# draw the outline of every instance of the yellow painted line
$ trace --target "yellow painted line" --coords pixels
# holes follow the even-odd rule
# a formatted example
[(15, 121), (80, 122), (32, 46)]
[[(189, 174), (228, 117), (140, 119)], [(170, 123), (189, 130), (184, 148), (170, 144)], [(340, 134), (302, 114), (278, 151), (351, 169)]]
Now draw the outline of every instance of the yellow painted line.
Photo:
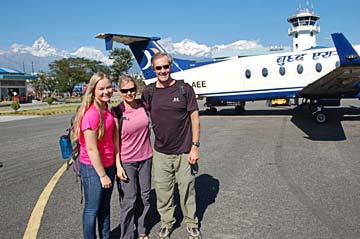
[(33, 210), (31, 215), (26, 229), (24, 234), (23, 239), (32, 239), (37, 238), (37, 234), (40, 226), (42, 216), (46, 205), (50, 196), (58, 181), (67, 168), (67, 163), (65, 163), (54, 175), (42, 192)]

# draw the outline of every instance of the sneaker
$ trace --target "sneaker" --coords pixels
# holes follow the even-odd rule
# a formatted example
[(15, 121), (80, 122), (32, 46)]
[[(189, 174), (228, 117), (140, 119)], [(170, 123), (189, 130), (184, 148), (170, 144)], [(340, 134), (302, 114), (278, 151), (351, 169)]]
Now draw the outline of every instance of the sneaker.
[(161, 227), (158, 234), (159, 238), (169, 238), (170, 232), (171, 234), (171, 229), (170, 229), (166, 227), (162, 227), (162, 229)]
[(194, 227), (193, 228), (187, 227), (187, 231), (189, 232), (190, 236), (190, 238), (201, 239), (201, 233), (199, 229)]
[(140, 234), (138, 237), (138, 239), (149, 239), (149, 237), (145, 234)]

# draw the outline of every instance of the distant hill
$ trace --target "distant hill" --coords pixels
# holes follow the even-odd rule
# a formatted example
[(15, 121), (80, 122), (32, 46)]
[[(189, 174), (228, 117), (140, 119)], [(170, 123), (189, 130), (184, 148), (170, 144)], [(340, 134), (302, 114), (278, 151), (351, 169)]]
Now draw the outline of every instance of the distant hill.
[(49, 45), (43, 37), (39, 37), (33, 44), (32, 46), (27, 46), (20, 44), (14, 43), (11, 47), (10, 51), (0, 51), (0, 66), (17, 70), (23, 71), (25, 67), (25, 72), (28, 73), (32, 72), (33, 69), (35, 73), (36, 72), (43, 71), (47, 72), (49, 69), (48, 65), (52, 62), (63, 58), (76, 57), (83, 57), (88, 59), (100, 61), (105, 64), (109, 65), (113, 62), (99, 50), (94, 48), (88, 47), (81, 47), (74, 52), (69, 52), (55, 48)]
[[(14, 43), (9, 51), (0, 50), (0, 66), (21, 71), (25, 70), (26, 73), (43, 71), (45, 72), (49, 71), (48, 65), (52, 62), (63, 58), (74, 57), (81, 57), (102, 62), (107, 65), (112, 65), (112, 60), (101, 51), (92, 47), (81, 47), (73, 52), (64, 51), (53, 47), (47, 43), (44, 37), (39, 37), (33, 44), (32, 46), (27, 46), (22, 44)], [(175, 57), (191, 60), (208, 60), (212, 58), (221, 56), (221, 54), (226, 52), (226, 56), (232, 55), (234, 56), (247, 49), (256, 51), (265, 48), (256, 41), (241, 40), (227, 45), (217, 45), (210, 47), (203, 44), (200, 44), (190, 39), (185, 39), (177, 43), (173, 43), (170, 38), (165, 38), (159, 42), (167, 51)], [(141, 70), (134, 59), (133, 66), (128, 73), (139, 73)]]

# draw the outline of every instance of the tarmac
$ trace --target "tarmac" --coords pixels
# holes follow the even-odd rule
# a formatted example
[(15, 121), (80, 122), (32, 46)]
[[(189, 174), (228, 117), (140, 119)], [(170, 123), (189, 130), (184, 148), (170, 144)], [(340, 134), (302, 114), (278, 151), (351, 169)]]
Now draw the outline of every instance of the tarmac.
[[(232, 107), (226, 107), (213, 116), (205, 116), (201, 110), (201, 142), (199, 172), (196, 178), (197, 206), (197, 213), (204, 239), (326, 239), (360, 239), (360, 211), (359, 144), (360, 119), (359, 100), (348, 101), (346, 106), (335, 109), (327, 109), (329, 120), (325, 125), (315, 125), (309, 112), (302, 108), (296, 109), (292, 106), (276, 108), (265, 108), (263, 102), (249, 103), (245, 115), (236, 115)], [(72, 114), (67, 114), (1, 122), (0, 147), (1, 161), (3, 165), (0, 170), (0, 192), (0, 205), (7, 205), (1, 208), (0, 230), (3, 238), (22, 238), (41, 195), (54, 177), (58, 181), (49, 195), (41, 218), (36, 238), (82, 238), (81, 219), (83, 204), (80, 204), (80, 184), (76, 183), (74, 173), (69, 169), (60, 176), (56, 175), (65, 163), (61, 158), (58, 141), (68, 125)], [(118, 191), (114, 189), (111, 207), (111, 238), (119, 238), (119, 206)], [(155, 192), (151, 190), (151, 208), (148, 223), (151, 238), (155, 238), (160, 225), (160, 219), (156, 209)], [(178, 206), (175, 215), (177, 220), (171, 239), (187, 238), (184, 219)], [(175, 202), (179, 206), (179, 198), (175, 196)]]

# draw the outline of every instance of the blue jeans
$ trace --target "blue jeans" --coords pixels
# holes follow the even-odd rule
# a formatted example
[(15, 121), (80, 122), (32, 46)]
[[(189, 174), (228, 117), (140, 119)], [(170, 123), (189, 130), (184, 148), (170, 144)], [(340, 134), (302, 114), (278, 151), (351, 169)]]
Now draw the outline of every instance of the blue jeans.
[[(105, 189), (102, 187), (100, 179), (93, 166), (80, 163), (80, 167), (81, 179), (83, 184), (84, 190), (85, 202), (83, 214), (83, 235), (85, 239), (96, 239), (96, 219), (98, 219), (98, 232), (100, 238), (109, 238), (110, 230), (110, 201), (112, 193), (113, 187)], [(115, 164), (105, 169), (106, 173), (110, 178), (113, 186), (116, 170)]]

